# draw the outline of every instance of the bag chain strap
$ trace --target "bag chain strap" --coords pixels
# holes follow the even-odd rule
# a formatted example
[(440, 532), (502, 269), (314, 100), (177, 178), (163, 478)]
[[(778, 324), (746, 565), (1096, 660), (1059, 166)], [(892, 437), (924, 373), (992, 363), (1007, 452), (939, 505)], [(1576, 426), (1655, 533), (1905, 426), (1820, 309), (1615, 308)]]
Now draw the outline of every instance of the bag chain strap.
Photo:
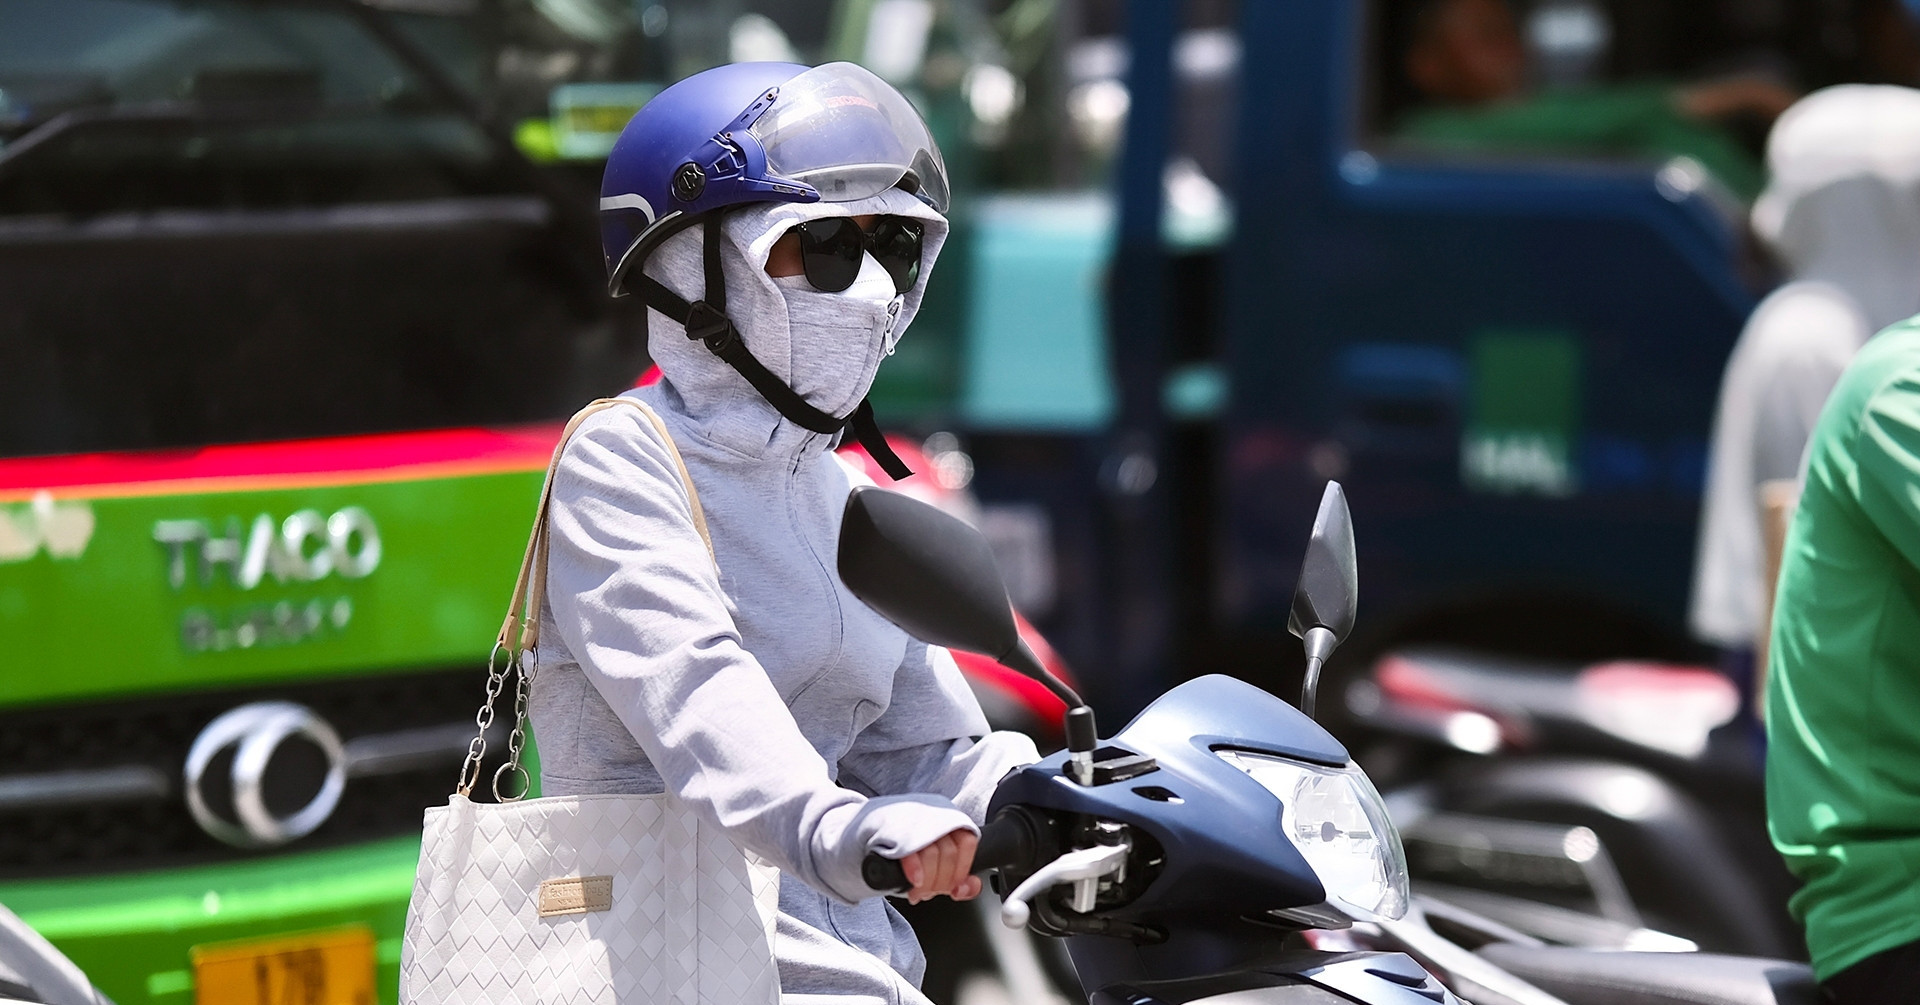
[[(485, 699), (474, 718), (479, 732), (470, 742), (455, 791), (466, 798), (479, 780), (487, 745), (486, 734), (494, 725), (496, 703), (504, 689), (508, 671), (515, 671), (515, 720), (508, 739), (508, 760), (494, 771), (491, 788), (497, 801), (516, 802), (531, 792), (531, 776), (523, 765), (530, 686), (537, 672), (540, 607), (544, 599), (548, 541), (547, 524), (554, 476), (565, 448), (578, 426), (589, 416), (620, 403), (638, 408), (660, 435), (674, 461), (687, 495), (694, 524), (712, 560), (713, 548), (704, 514), (687, 468), (663, 421), (645, 404), (629, 397), (599, 398), (576, 413), (566, 425), (547, 468), (533, 526), (506, 617), (489, 657)], [(509, 795), (502, 791), (502, 782), (515, 774), (520, 782), (518, 794)], [(531, 666), (524, 656), (533, 653)]]
[[(527, 711), (531, 683), (537, 671), (538, 653), (534, 650), (531, 668), (523, 657), (517, 664), (519, 671), (516, 677), (515, 718), (508, 742), (509, 760), (496, 771), (492, 784), (496, 799), (506, 802), (518, 801), (526, 796), (532, 789), (531, 777), (522, 762), (526, 739)], [(519, 775), (520, 787), (517, 795), (504, 796), (500, 790), (502, 776), (510, 772)]]
[(487, 747), (486, 732), (492, 727), (494, 716), (493, 703), (504, 684), (505, 671), (512, 662), (505, 666), (499, 665), (499, 654), (503, 646), (497, 641), (488, 659), (489, 675), (486, 687), (486, 699), (480, 707), (475, 718), (479, 733), (471, 740), (461, 770), (456, 790), (461, 796), (467, 796), (476, 782)]

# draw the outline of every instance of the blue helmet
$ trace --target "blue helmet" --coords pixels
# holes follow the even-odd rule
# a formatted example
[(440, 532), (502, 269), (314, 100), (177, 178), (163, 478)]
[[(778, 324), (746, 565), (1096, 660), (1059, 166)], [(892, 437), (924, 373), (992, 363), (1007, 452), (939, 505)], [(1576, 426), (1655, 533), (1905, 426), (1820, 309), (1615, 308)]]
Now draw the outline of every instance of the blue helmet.
[(949, 194), (943, 160), (921, 117), (903, 95), (866, 69), (844, 61), (812, 68), (790, 63), (760, 62), (723, 65), (685, 78), (656, 95), (627, 124), (610, 153), (603, 178), (600, 203), (601, 230), (611, 295), (624, 295), (625, 276), (664, 240), (712, 211), (754, 202), (840, 202), (864, 199), (898, 185), (945, 213)]
[[(611, 295), (625, 295), (628, 277), (669, 236), (730, 207), (757, 202), (854, 202), (898, 186), (945, 213), (950, 190), (940, 153), (918, 112), (898, 91), (864, 68), (843, 61), (812, 68), (786, 62), (728, 64), (690, 76), (659, 93), (628, 122), (608, 157), (600, 199), (601, 230)], [(718, 226), (704, 227), (705, 295), (690, 302), (641, 272), (635, 283), (647, 304), (676, 322), (736, 371), (788, 420), (818, 433), (852, 432), (890, 475), (898, 480), (912, 474), (887, 445), (865, 399), (845, 417), (820, 412), (753, 357), (725, 312), (725, 286), (718, 248)]]

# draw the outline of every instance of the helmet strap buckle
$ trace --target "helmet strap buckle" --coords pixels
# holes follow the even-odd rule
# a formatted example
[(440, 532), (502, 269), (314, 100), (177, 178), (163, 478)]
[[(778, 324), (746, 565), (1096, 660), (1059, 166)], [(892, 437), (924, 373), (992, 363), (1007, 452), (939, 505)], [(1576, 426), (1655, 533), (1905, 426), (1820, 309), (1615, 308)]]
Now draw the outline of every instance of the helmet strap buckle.
[(731, 320), (717, 307), (705, 300), (697, 300), (690, 304), (685, 326), (687, 337), (691, 340), (701, 341), (714, 355), (722, 355), (739, 342), (739, 334)]

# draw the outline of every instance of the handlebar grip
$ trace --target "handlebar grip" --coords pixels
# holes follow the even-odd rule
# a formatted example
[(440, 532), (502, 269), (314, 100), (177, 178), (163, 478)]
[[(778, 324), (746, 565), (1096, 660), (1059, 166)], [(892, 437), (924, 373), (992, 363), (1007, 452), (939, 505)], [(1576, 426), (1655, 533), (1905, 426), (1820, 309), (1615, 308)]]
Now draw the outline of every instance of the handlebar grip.
[(870, 888), (886, 892), (897, 893), (907, 891), (911, 886), (906, 877), (900, 861), (887, 858), (876, 852), (868, 852), (862, 863), (862, 879)]
[(1035, 852), (1035, 838), (1032, 824), (1025, 813), (1015, 807), (1003, 811), (982, 827), (978, 846), (975, 853), (972, 871), (976, 874), (1009, 867), (1031, 868)]
[[(1023, 814), (1008, 810), (982, 827), (971, 871), (977, 875), (1008, 866), (1024, 866), (1030, 864), (1033, 855), (1034, 841), (1032, 827)], [(862, 861), (862, 879), (870, 888), (887, 892), (903, 892), (911, 887), (900, 861), (887, 858), (876, 852), (869, 852)]]

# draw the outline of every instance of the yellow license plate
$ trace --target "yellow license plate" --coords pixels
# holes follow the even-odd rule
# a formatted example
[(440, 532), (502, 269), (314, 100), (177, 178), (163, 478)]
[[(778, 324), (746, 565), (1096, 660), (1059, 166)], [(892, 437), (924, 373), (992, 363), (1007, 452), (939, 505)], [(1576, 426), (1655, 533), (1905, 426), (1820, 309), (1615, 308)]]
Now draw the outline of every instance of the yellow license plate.
[(196, 1005), (375, 1005), (375, 944), (371, 930), (359, 926), (304, 934), (193, 947), (190, 955), (194, 976)]

